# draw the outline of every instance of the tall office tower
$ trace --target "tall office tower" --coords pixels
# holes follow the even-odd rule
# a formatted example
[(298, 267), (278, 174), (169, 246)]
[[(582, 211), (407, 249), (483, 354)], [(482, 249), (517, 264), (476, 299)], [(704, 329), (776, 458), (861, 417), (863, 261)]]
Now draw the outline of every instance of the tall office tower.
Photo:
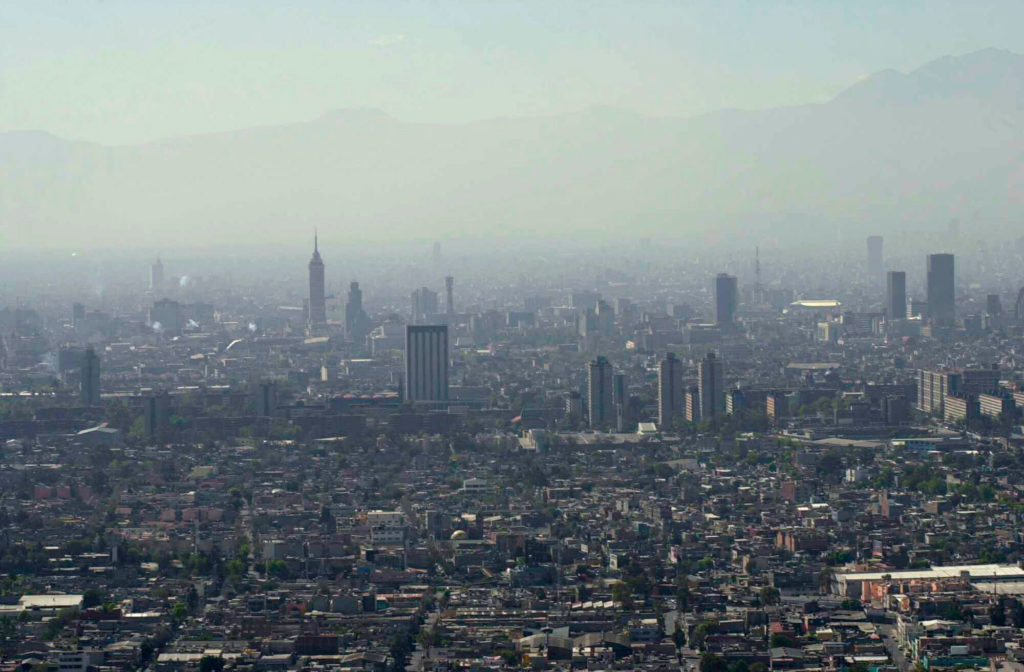
[(166, 391), (162, 391), (156, 394), (145, 397), (144, 402), (145, 413), (144, 418), (144, 428), (146, 436), (151, 438), (155, 438), (161, 434), (168, 426), (170, 418), (170, 399), (169, 395)]
[(362, 343), (368, 332), (369, 322), (362, 303), (362, 293), (358, 282), (354, 281), (350, 283), (346, 306), (345, 329), (348, 340), (354, 343)]
[(620, 406), (625, 405), (628, 401), (628, 388), (627, 375), (620, 373), (615, 373), (612, 378), (612, 401), (614, 406)]
[(438, 314), (438, 294), (425, 287), (420, 288), (411, 293), (411, 319), (414, 324), (422, 324), (426, 322), (430, 316)]
[(86, 314), (84, 305), (80, 303), (76, 302), (73, 305), (72, 327), (77, 330), (82, 326), (85, 320), (85, 316)]
[(448, 360), (448, 329), (446, 325), (406, 325), (406, 335), (405, 398), (412, 401), (447, 401), (449, 397)]
[(724, 374), (722, 361), (717, 359), (714, 353), (709, 352), (698, 364), (701, 420), (708, 420), (724, 415)]
[(587, 364), (587, 393), (588, 419), (590, 427), (606, 427), (616, 420), (616, 416), (613, 401), (613, 368), (606, 358), (599, 356)]
[(883, 252), (883, 237), (875, 235), (867, 237), (867, 260), (868, 272), (872, 275), (876, 275), (881, 274), (884, 269)]
[(157, 292), (162, 290), (164, 285), (164, 269), (161, 258), (159, 258), (150, 266), (150, 290)]
[(318, 250), (318, 237), (315, 233), (313, 255), (308, 265), (309, 285), (309, 325), (314, 326), (321, 326), (327, 323), (326, 309), (324, 264)]
[(737, 278), (721, 272), (716, 276), (714, 284), (715, 322), (720, 328), (727, 329), (731, 328), (734, 324), (738, 301)]
[(1000, 296), (999, 294), (988, 294), (986, 298), (986, 312), (991, 316), (998, 316), (1003, 314)]
[(434, 241), (432, 251), (433, 257), (433, 261), (436, 263), (440, 261), (442, 256), (441, 247), (441, 243), (438, 241)]
[(445, 276), (446, 299), (446, 303), (445, 307), (447, 316), (451, 316), (455, 314), (453, 292), (454, 280), (453, 276)]
[(905, 319), (907, 315), (906, 274), (904, 271), (889, 271), (887, 275), (886, 310), (886, 319), (890, 321), (900, 319)]
[(954, 254), (933, 254), (927, 256), (927, 300), (929, 316), (935, 324), (950, 326), (955, 322), (955, 287)]
[(82, 362), (80, 381), (81, 400), (83, 404), (91, 406), (98, 406), (100, 403), (100, 358), (92, 347), (86, 349)]
[(663, 427), (670, 423), (672, 419), (683, 411), (683, 403), (684, 399), (682, 362), (676, 358), (675, 353), (669, 352), (664, 359), (659, 362), (658, 375), (658, 426)]
[(627, 375), (620, 373), (615, 373), (612, 378), (612, 394), (613, 410), (615, 417), (615, 423), (616, 431), (621, 432), (625, 432), (628, 426), (632, 423), (631, 412), (629, 401)]
[(277, 385), (272, 381), (261, 381), (256, 392), (256, 401), (257, 415), (260, 417), (270, 417), (274, 415), (277, 405)]

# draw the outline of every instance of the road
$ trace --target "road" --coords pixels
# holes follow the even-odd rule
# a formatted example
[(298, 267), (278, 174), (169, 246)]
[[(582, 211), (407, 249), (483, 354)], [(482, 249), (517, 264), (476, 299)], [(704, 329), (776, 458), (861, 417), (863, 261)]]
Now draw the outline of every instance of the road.
[(910, 665), (908, 661), (898, 645), (894, 626), (886, 624), (879, 624), (878, 630), (883, 639), (883, 645), (897, 667), (902, 672), (908, 672)]

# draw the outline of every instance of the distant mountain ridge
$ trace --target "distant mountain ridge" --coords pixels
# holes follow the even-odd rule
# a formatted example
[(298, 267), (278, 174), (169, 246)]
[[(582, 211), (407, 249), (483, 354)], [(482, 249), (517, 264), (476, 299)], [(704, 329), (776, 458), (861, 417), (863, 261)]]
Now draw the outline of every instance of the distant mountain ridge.
[(690, 118), (657, 118), (606, 107), (546, 118), (501, 118), (456, 125), (401, 122), (377, 110), (335, 110), (309, 122), (177, 138), (138, 145), (113, 147), (67, 141), (42, 132), (0, 132), (0, 242), (12, 245), (177, 244), (193, 239), (207, 244), (259, 239), (276, 244), (318, 225), (333, 238), (444, 237), (501, 233), (621, 236), (629, 232), (687, 238), (714, 226), (739, 235), (819, 235), (822, 223), (843, 222), (885, 227), (944, 225), (952, 217), (992, 228), (1021, 223), (1024, 213), (1024, 56), (1005, 51), (986, 50), (962, 56), (941, 58), (911, 72), (884, 71), (865, 78), (826, 103), (753, 111), (726, 110)]

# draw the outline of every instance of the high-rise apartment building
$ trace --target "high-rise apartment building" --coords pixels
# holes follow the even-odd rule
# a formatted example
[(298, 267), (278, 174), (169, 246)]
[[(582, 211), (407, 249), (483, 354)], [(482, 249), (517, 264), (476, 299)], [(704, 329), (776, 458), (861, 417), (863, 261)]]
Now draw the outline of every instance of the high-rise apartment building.
[(659, 427), (665, 426), (670, 423), (675, 416), (682, 414), (684, 399), (682, 362), (676, 358), (675, 354), (670, 352), (659, 362), (658, 373), (658, 421)]
[(890, 321), (905, 319), (907, 315), (906, 274), (904, 271), (889, 271), (887, 275), (886, 302), (886, 319)]
[(449, 397), (448, 360), (448, 327), (444, 325), (406, 325), (406, 344), (405, 385), (406, 399), (413, 401), (447, 401)]
[(605, 357), (598, 356), (587, 365), (587, 393), (588, 419), (591, 427), (606, 427), (615, 422), (616, 416), (614, 407), (613, 382), (613, 371), (612, 366)]
[(698, 370), (701, 419), (707, 421), (724, 415), (725, 394), (724, 383), (724, 371), (722, 362), (710, 351), (698, 364)]
[(927, 277), (926, 284), (928, 311), (929, 316), (934, 324), (946, 326), (951, 326), (955, 321), (955, 281), (954, 254), (933, 254), (927, 256)]
[(972, 398), (982, 394), (993, 394), (999, 390), (1000, 372), (998, 368), (980, 368), (975, 369), (941, 370), (919, 370), (917, 385), (917, 408), (923, 412), (944, 415), (946, 398), (952, 396)]

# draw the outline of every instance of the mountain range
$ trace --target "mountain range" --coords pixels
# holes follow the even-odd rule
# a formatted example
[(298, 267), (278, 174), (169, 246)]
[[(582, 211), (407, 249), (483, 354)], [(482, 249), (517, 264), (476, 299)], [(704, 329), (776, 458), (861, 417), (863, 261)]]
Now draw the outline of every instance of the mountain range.
[(635, 235), (708, 239), (717, 236), (819, 236), (838, 227), (875, 233), (895, 229), (943, 228), (952, 217), (971, 227), (1010, 233), (1024, 218), (1024, 56), (998, 49), (935, 60), (912, 72), (882, 71), (859, 81), (826, 103), (753, 111), (725, 110), (689, 118), (651, 117), (613, 108), (593, 108), (575, 114), (538, 118), (499, 118), (459, 125), (410, 123), (373, 110), (338, 110), (308, 122), (178, 138), (131, 146), (107, 146), (66, 140), (41, 132), (0, 132), (0, 244), (44, 246), (278, 243), (306, 236), (315, 225), (330, 240), (551, 235), (609, 237)]

